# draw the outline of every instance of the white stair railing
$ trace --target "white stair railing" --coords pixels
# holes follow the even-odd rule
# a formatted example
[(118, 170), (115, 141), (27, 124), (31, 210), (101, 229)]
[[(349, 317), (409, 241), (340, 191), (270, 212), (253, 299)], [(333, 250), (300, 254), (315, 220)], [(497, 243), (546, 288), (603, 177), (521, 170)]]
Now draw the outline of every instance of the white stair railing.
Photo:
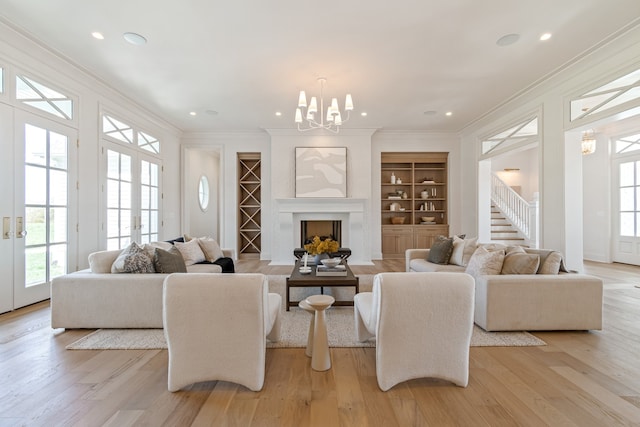
[(491, 198), (493, 203), (509, 220), (512, 224), (524, 237), (532, 247), (537, 247), (538, 200), (532, 202), (528, 202), (524, 199), (496, 175), (492, 173)]

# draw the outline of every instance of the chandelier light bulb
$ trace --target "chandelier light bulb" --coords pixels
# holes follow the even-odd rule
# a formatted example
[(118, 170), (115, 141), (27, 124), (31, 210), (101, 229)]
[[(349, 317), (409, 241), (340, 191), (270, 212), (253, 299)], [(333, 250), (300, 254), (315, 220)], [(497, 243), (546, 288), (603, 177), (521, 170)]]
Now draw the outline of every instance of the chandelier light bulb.
[(315, 96), (311, 98), (310, 104), (308, 109), (308, 113), (317, 113), (318, 110), (317, 105), (317, 99)]
[(305, 91), (300, 91), (298, 103), (298, 107), (307, 107), (307, 104)]
[(353, 105), (353, 101), (351, 95), (352, 94), (347, 94), (345, 100), (345, 110), (348, 111), (352, 111), (354, 107)]

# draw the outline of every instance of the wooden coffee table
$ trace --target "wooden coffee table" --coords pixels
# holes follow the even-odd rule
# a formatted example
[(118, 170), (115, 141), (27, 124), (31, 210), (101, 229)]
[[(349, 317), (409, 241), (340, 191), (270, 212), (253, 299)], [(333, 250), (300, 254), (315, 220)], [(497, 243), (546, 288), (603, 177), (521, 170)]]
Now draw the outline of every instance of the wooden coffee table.
[[(300, 261), (296, 261), (296, 263), (290, 277), (286, 278), (286, 312), (292, 306), (298, 306), (299, 301), (290, 301), (290, 288), (297, 287), (320, 287), (322, 295), (325, 287), (355, 287), (355, 294), (359, 293), (359, 277), (355, 276), (346, 262), (341, 263), (346, 267), (347, 276), (316, 276), (316, 266), (311, 266), (311, 274), (302, 274), (298, 271), (301, 265)], [(353, 300), (348, 301), (337, 301), (332, 305), (337, 306), (353, 306)]]

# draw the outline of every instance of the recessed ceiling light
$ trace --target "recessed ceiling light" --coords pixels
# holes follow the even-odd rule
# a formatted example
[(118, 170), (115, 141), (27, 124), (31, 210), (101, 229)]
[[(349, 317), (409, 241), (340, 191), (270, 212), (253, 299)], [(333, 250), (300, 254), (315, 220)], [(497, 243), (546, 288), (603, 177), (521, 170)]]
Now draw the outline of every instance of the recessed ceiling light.
[(368, 116), (367, 115), (367, 112), (361, 112), (361, 116), (364, 117)]
[(191, 111), (189, 114), (192, 116), (196, 116), (198, 114), (194, 111)]
[(513, 34), (508, 34), (503, 36), (499, 38), (496, 42), (497, 45), (502, 47), (510, 45), (515, 43), (519, 40), (520, 36), (519, 34), (511, 33)]
[(139, 34), (131, 32), (127, 32), (123, 34), (123, 38), (128, 42), (131, 44), (136, 45), (143, 45), (147, 43), (147, 42), (146, 38)]
[(450, 111), (449, 111), (444, 114), (447, 116), (452, 116), (453, 113)]
[(545, 41), (549, 40), (552, 36), (552, 34), (550, 33), (545, 33), (541, 35), (539, 39), (541, 41)]
[(274, 114), (279, 117), (283, 115), (282, 114), (280, 111), (278, 111)]
[(96, 31), (91, 33), (91, 35), (96, 39), (100, 40), (104, 40), (104, 37), (102, 33)]

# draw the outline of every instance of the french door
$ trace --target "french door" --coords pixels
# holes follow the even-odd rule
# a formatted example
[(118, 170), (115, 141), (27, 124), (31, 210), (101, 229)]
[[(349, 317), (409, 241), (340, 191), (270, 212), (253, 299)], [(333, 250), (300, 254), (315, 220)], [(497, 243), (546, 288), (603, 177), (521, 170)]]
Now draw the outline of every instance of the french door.
[(613, 203), (616, 208), (613, 212), (614, 223), (613, 240), (613, 261), (631, 264), (640, 265), (640, 155), (615, 159), (613, 171), (616, 171), (614, 179)]
[[(76, 130), (47, 119), (9, 107), (4, 106), (0, 111), (0, 121), (2, 125), (2, 165), (1, 180), (3, 229), (2, 234), (2, 259), (0, 266), (2, 277), (0, 295), (2, 295), (1, 310), (7, 311), (50, 298), (50, 279), (68, 273), (70, 264), (75, 268), (77, 253), (77, 210), (76, 165), (77, 161)], [(11, 126), (3, 126), (11, 122)]]
[(135, 241), (142, 244), (158, 240), (160, 224), (160, 207), (161, 199), (160, 186), (161, 170), (160, 161), (154, 157), (115, 143), (104, 141), (102, 150), (104, 159), (105, 181), (104, 190), (104, 217), (103, 225), (107, 250), (125, 248), (130, 242)]

